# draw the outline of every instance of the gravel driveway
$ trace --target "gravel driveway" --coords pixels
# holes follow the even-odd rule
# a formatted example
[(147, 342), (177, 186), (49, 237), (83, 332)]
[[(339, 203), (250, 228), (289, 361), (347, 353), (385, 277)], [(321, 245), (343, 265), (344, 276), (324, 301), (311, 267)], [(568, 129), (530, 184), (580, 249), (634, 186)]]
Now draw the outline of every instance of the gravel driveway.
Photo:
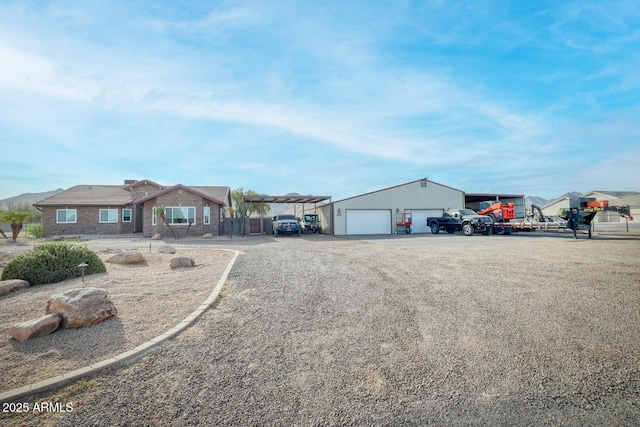
[(44, 402), (72, 403), (73, 411), (65, 413), (0, 414), (0, 424), (103, 425), (421, 425), (640, 425), (640, 240), (596, 238), (575, 240), (563, 237), (426, 235), (358, 240), (326, 236), (260, 237), (216, 242), (212, 244), (242, 250), (218, 304), (172, 343), (126, 367), (114, 369), (28, 401), (32, 405)]

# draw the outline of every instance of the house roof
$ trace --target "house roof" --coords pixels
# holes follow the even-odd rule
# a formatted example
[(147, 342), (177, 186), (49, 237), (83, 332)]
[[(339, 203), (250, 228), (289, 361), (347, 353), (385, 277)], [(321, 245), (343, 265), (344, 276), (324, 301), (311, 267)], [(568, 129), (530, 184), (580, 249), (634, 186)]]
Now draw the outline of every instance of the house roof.
[(35, 203), (34, 206), (69, 206), (73, 205), (86, 206), (107, 206), (126, 205), (132, 202), (130, 193), (124, 189), (122, 185), (77, 185), (60, 193)]
[(151, 185), (156, 187), (161, 190), (164, 188), (162, 185), (150, 180), (145, 179), (141, 180), (135, 181), (129, 184), (130, 183), (125, 183), (125, 189), (128, 190), (143, 185)]
[[(190, 187), (180, 184), (170, 187), (164, 187), (147, 180), (141, 180), (132, 185), (77, 185), (55, 195), (35, 203), (34, 206), (122, 206), (134, 203), (141, 203), (152, 199), (175, 190), (181, 189), (198, 195), (214, 203), (225, 206), (229, 204), (231, 199), (229, 187), (217, 186), (206, 186)], [(128, 190), (138, 184), (143, 184), (146, 183), (151, 183), (162, 189), (139, 199), (133, 200), (131, 194)]]
[(224, 203), (221, 204), (231, 206), (232, 201), (230, 188), (226, 186), (190, 186), (195, 190), (210, 196)]
[(142, 203), (177, 190), (183, 190), (199, 196), (212, 202), (223, 206), (227, 205), (226, 200), (226, 195), (225, 193), (229, 191), (228, 187), (191, 187), (179, 184), (165, 188), (164, 189), (135, 200), (135, 203)]

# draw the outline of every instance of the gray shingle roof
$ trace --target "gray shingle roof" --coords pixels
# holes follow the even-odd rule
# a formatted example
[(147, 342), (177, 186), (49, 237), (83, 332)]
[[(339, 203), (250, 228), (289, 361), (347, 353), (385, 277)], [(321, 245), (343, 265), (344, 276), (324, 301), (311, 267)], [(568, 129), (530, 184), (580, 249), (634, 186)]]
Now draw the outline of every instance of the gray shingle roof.
[(96, 206), (109, 206), (126, 205), (131, 203), (131, 194), (124, 189), (122, 185), (77, 185), (53, 196), (40, 201), (34, 204), (36, 206), (69, 206), (73, 205)]
[[(181, 184), (170, 187), (166, 187), (159, 191), (140, 198), (136, 199), (136, 203), (146, 202), (162, 195), (181, 189), (198, 195), (220, 205), (227, 205), (227, 200), (226, 195), (229, 191), (229, 187), (195, 187), (185, 186)], [(220, 196), (222, 197), (217, 197), (216, 195)]]
[[(132, 186), (114, 185), (77, 185), (55, 195), (40, 201), (34, 204), (36, 206), (121, 206), (128, 205), (134, 202), (131, 197), (131, 193), (126, 190)], [(227, 206), (230, 202), (230, 191), (229, 187), (221, 186), (198, 186), (190, 187), (179, 184), (171, 187), (165, 187), (157, 192), (141, 198), (134, 201), (144, 201), (152, 199), (158, 195), (166, 193), (174, 190), (180, 188), (197, 193), (210, 200)]]

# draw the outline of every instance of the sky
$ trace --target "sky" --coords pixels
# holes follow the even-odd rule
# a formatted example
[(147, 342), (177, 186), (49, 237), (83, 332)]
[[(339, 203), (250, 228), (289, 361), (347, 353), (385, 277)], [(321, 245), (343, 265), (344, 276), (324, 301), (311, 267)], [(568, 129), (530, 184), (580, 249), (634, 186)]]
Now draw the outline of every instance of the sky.
[(164, 185), (221, 185), (273, 195), (293, 193), (331, 196), (336, 200), (424, 178), (467, 192), (520, 194), (551, 199), (570, 191), (640, 191), (640, 1), (412, 1), (392, 0), (288, 1), (268, 0), (200, 1), (4, 1), (0, 13), (0, 199), (30, 192), (41, 192), (83, 184), (123, 184), (125, 179), (149, 179)]

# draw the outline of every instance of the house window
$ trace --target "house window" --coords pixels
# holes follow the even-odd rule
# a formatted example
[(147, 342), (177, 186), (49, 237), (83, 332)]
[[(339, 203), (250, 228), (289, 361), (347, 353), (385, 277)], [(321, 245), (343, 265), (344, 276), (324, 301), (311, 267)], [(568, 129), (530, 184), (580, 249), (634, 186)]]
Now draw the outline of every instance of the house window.
[(153, 207), (152, 214), (152, 224), (153, 226), (157, 225), (157, 207)]
[(60, 209), (58, 210), (57, 211), (57, 223), (76, 223), (77, 214), (77, 210), (75, 209)]
[(122, 212), (122, 221), (125, 222), (131, 222), (132, 220), (132, 210), (130, 209), (123, 209)]
[(113, 223), (118, 222), (118, 210), (116, 209), (100, 209), (99, 214), (99, 222), (102, 223)]
[(165, 207), (164, 211), (167, 221), (171, 225), (175, 225), (195, 223), (195, 207)]
[(203, 224), (208, 225), (210, 224), (210, 208), (209, 206), (205, 206), (203, 210)]

